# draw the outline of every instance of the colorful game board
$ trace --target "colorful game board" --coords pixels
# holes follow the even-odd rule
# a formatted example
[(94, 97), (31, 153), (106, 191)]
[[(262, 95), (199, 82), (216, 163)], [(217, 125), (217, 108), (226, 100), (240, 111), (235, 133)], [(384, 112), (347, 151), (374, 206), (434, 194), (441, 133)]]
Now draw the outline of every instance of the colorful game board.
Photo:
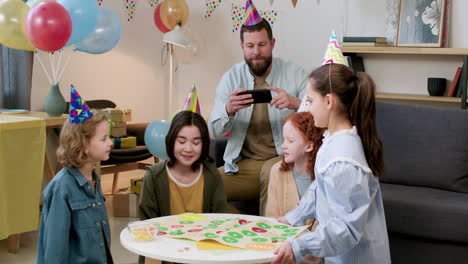
[(289, 237), (293, 237), (297, 236), (305, 230), (307, 226), (296, 227), (265, 220), (251, 220), (241, 217), (217, 216), (209, 216), (198, 214), (182, 214), (159, 223), (160, 224), (158, 236), (174, 238), (182, 238), (196, 241), (207, 240), (214, 240), (222, 244), (234, 247), (254, 250), (265, 251), (273, 250), (280, 243), (284, 241)]

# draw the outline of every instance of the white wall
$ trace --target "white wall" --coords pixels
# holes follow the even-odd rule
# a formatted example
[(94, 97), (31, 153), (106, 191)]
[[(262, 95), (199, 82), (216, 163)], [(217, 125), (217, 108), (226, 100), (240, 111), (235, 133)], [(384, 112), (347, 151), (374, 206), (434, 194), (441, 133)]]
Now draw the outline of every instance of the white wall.
[[(69, 95), (69, 84), (74, 84), (85, 100), (108, 98), (117, 103), (119, 107), (133, 109), (135, 122), (165, 119), (170, 114), (168, 110), (168, 86), (169, 64), (161, 65), (162, 34), (153, 24), (153, 10), (146, 0), (137, 0), (135, 12), (135, 19), (128, 23), (122, 1), (114, 0), (104, 0), (102, 6), (110, 9), (117, 13), (121, 19), (123, 27), (122, 37), (118, 45), (110, 52), (100, 55), (92, 55), (76, 52), (60, 83), (62, 92), (68, 101)], [(296, 61), (309, 71), (319, 66), (332, 28), (340, 35), (342, 27), (346, 35), (374, 35), (385, 36), (385, 0), (326, 0), (317, 5), (316, 1), (299, 0), (295, 9), (289, 0), (276, 0), (272, 8), (266, 0), (255, 0), (258, 9), (274, 9), (280, 13), (273, 30), (277, 39), (274, 55)], [(244, 5), (244, 0), (223, 1), (210, 18), (204, 19), (205, 0), (186, 0), (190, 9), (190, 17), (186, 27), (203, 39), (202, 59), (196, 64), (180, 65), (174, 75), (175, 81), (174, 88), (175, 106), (181, 107), (192, 83), (196, 83), (203, 116), (208, 117), (212, 109), (216, 86), (222, 74), (234, 64), (242, 60), (242, 53), (239, 46), (239, 32), (233, 33), (230, 14), (231, 4)], [(460, 56), (386, 55), (365, 55), (365, 66), (368, 73), (376, 80), (378, 91), (419, 94), (427, 94), (426, 85), (427, 77), (441, 77), (452, 79), (457, 67), (463, 63)], [(452, 9), (449, 47), (468, 48), (468, 32), (464, 29), (463, 16), (468, 7), (468, 1), (460, 0), (453, 0)], [(41, 110), (49, 88), (48, 81), (36, 59), (34, 67), (32, 97), (32, 110)], [(72, 52), (67, 50), (62, 59)]]

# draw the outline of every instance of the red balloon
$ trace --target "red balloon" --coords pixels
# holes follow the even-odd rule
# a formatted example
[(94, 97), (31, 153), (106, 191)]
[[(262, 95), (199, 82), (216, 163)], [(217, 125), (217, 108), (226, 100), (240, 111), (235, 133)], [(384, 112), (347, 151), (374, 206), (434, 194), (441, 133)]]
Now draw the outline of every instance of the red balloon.
[(165, 26), (162, 21), (160, 15), (160, 8), (161, 4), (158, 4), (156, 8), (155, 7), (154, 18), (154, 22), (157, 28), (163, 33), (169, 32), (171, 30)]
[(61, 49), (68, 41), (72, 32), (72, 24), (70, 16), (64, 7), (55, 1), (43, 1), (34, 5), (29, 11), (26, 18), (26, 34), (33, 45), (40, 50), (51, 52)]

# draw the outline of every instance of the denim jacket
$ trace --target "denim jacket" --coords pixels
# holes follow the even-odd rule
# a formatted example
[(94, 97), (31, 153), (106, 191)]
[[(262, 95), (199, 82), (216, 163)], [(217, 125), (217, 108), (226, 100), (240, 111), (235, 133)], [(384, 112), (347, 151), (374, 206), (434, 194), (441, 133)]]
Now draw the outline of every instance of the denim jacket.
[[(250, 72), (248, 66), (245, 61), (237, 64), (224, 74), (216, 90), (215, 104), (208, 123), (211, 136), (216, 139), (225, 137), (230, 130), (231, 132), (224, 154), (225, 170), (226, 174), (232, 174), (238, 171), (238, 167), (235, 163), (242, 159), (240, 155), (252, 114), (253, 106), (248, 107), (241, 110), (231, 117), (228, 116), (225, 109), (225, 105), (228, 100), (231, 93), (238, 88), (244, 88), (248, 90), (254, 89), (254, 77)], [(269, 86), (277, 87), (287, 92), (289, 95), (301, 98), (305, 95), (308, 78), (307, 73), (299, 66), (291, 62), (274, 57), (272, 61), (272, 67), (270, 72), (266, 79)], [(272, 106), (268, 105), (268, 113), (275, 145), (278, 155), (283, 153), (281, 146), (283, 142), (282, 128), (285, 117), (296, 111), (289, 109), (284, 109), (280, 110)], [(277, 95), (275, 91), (270, 91), (273, 97)]]
[(53, 179), (48, 185), (43, 193), (44, 199), (44, 205), (42, 211), (38, 242), (38, 249), (37, 264), (49, 264), (58, 263), (62, 264), (71, 263), (112, 263), (112, 259), (107, 259), (110, 251), (110, 229), (105, 204), (105, 199), (102, 193), (99, 176), (93, 171), (93, 177), (96, 182), (96, 191), (93, 191), (93, 186), (80, 172), (77, 168), (63, 168)]

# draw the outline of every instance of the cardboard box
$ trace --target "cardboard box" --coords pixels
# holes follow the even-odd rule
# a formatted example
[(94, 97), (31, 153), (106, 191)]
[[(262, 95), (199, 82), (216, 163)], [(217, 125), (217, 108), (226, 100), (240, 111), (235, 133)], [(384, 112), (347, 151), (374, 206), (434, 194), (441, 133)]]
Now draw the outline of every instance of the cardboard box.
[(131, 193), (134, 193), (138, 195), (141, 195), (141, 191), (143, 178), (133, 178), (135, 179), (130, 179), (130, 189)]
[(138, 212), (139, 199), (139, 195), (132, 193), (127, 189), (126, 190), (117, 192), (113, 196), (113, 216), (118, 217), (139, 217)]
[(125, 109), (111, 108), (107, 108), (102, 110), (105, 111), (109, 114), (110, 119), (115, 122), (127, 122), (131, 120), (131, 109)]
[(125, 135), (126, 135), (126, 129), (125, 125), (124, 127), (117, 127), (113, 126), (111, 129), (111, 136), (114, 137), (119, 137)]

